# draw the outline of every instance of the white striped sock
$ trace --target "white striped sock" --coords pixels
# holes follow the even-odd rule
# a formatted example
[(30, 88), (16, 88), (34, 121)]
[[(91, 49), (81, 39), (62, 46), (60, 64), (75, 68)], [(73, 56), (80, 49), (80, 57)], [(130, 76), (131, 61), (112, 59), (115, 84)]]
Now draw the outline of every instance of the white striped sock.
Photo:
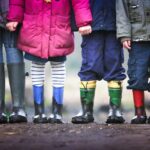
[(32, 84), (38, 86), (43, 86), (45, 78), (45, 64), (43, 63), (32, 62), (31, 67), (31, 74)]
[(55, 62), (51, 61), (51, 66), (52, 80), (53, 87), (64, 87), (64, 82), (66, 77), (66, 73), (65, 62)]

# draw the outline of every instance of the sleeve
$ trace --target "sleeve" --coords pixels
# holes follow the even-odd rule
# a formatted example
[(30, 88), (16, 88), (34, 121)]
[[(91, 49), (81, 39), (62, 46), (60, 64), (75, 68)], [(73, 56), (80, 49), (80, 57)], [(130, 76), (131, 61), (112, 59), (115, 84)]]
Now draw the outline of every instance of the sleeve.
[(7, 22), (7, 15), (9, 7), (9, 0), (0, 0), (0, 21), (3, 25), (4, 24)]
[(0, 1), (0, 17), (2, 13), (2, 1)]
[(24, 6), (25, 0), (10, 0), (9, 6), (9, 10), (7, 18), (9, 21), (16, 21), (21, 23), (23, 19), (24, 11)]
[(92, 15), (91, 13), (89, 0), (72, 0), (72, 5), (74, 12), (76, 23), (78, 27), (81, 27), (86, 25), (90, 25), (92, 21)]
[(0, 12), (3, 13), (4, 13), (8, 12), (9, 4), (9, 0), (0, 0)]
[(128, 1), (129, 0), (116, 0), (116, 17), (117, 33), (117, 38), (121, 39), (122, 38), (127, 37), (125, 38), (131, 39), (131, 25), (129, 16)]

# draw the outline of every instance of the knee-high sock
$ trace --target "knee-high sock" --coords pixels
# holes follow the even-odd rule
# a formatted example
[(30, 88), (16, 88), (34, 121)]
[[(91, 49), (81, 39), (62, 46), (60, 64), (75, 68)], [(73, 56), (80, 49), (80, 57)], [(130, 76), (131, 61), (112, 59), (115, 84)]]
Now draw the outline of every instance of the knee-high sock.
[(53, 99), (57, 104), (62, 105), (63, 103), (63, 99), (64, 87), (64, 83), (66, 75), (66, 73), (65, 62), (53, 62), (52, 60), (51, 65), (52, 80), (53, 90)]
[(138, 90), (133, 90), (133, 95), (135, 110), (135, 115), (146, 115), (144, 103), (144, 91)]
[(43, 88), (45, 77), (45, 64), (38, 63), (34, 62), (32, 62), (31, 67), (31, 75), (33, 87), (33, 98), (34, 96), (35, 107), (38, 107), (35, 105), (44, 105), (44, 86)]
[(44, 85), (45, 75), (45, 64), (42, 63), (32, 62), (31, 67), (31, 73), (32, 85), (37, 86), (43, 86)]

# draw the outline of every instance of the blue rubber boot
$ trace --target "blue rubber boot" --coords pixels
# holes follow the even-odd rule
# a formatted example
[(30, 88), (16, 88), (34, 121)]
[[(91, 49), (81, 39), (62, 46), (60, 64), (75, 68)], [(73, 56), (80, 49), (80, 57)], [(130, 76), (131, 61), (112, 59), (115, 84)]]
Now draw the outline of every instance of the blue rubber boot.
[(53, 124), (54, 123), (61, 124), (63, 123), (62, 118), (62, 113), (63, 103), (63, 99), (64, 87), (53, 87), (53, 91), (52, 106), (52, 114), (49, 116), (48, 121), (48, 122)]
[(42, 86), (35, 86), (34, 84), (33, 89), (34, 101), (35, 111), (35, 115), (33, 119), (33, 122), (36, 123), (47, 123), (47, 118), (45, 114), (44, 101), (44, 87)]

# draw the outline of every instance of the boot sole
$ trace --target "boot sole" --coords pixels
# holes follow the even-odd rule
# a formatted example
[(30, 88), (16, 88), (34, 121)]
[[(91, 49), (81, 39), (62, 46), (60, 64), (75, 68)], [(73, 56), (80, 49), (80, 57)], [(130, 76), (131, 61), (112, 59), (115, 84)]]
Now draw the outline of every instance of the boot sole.
[(92, 119), (78, 118), (73, 118), (71, 122), (74, 124), (84, 124), (93, 123), (94, 122), (94, 118)]
[(59, 119), (49, 118), (48, 121), (48, 123), (53, 124), (63, 124), (63, 121)]
[(27, 118), (22, 116), (13, 116), (9, 117), (9, 123), (27, 123)]

